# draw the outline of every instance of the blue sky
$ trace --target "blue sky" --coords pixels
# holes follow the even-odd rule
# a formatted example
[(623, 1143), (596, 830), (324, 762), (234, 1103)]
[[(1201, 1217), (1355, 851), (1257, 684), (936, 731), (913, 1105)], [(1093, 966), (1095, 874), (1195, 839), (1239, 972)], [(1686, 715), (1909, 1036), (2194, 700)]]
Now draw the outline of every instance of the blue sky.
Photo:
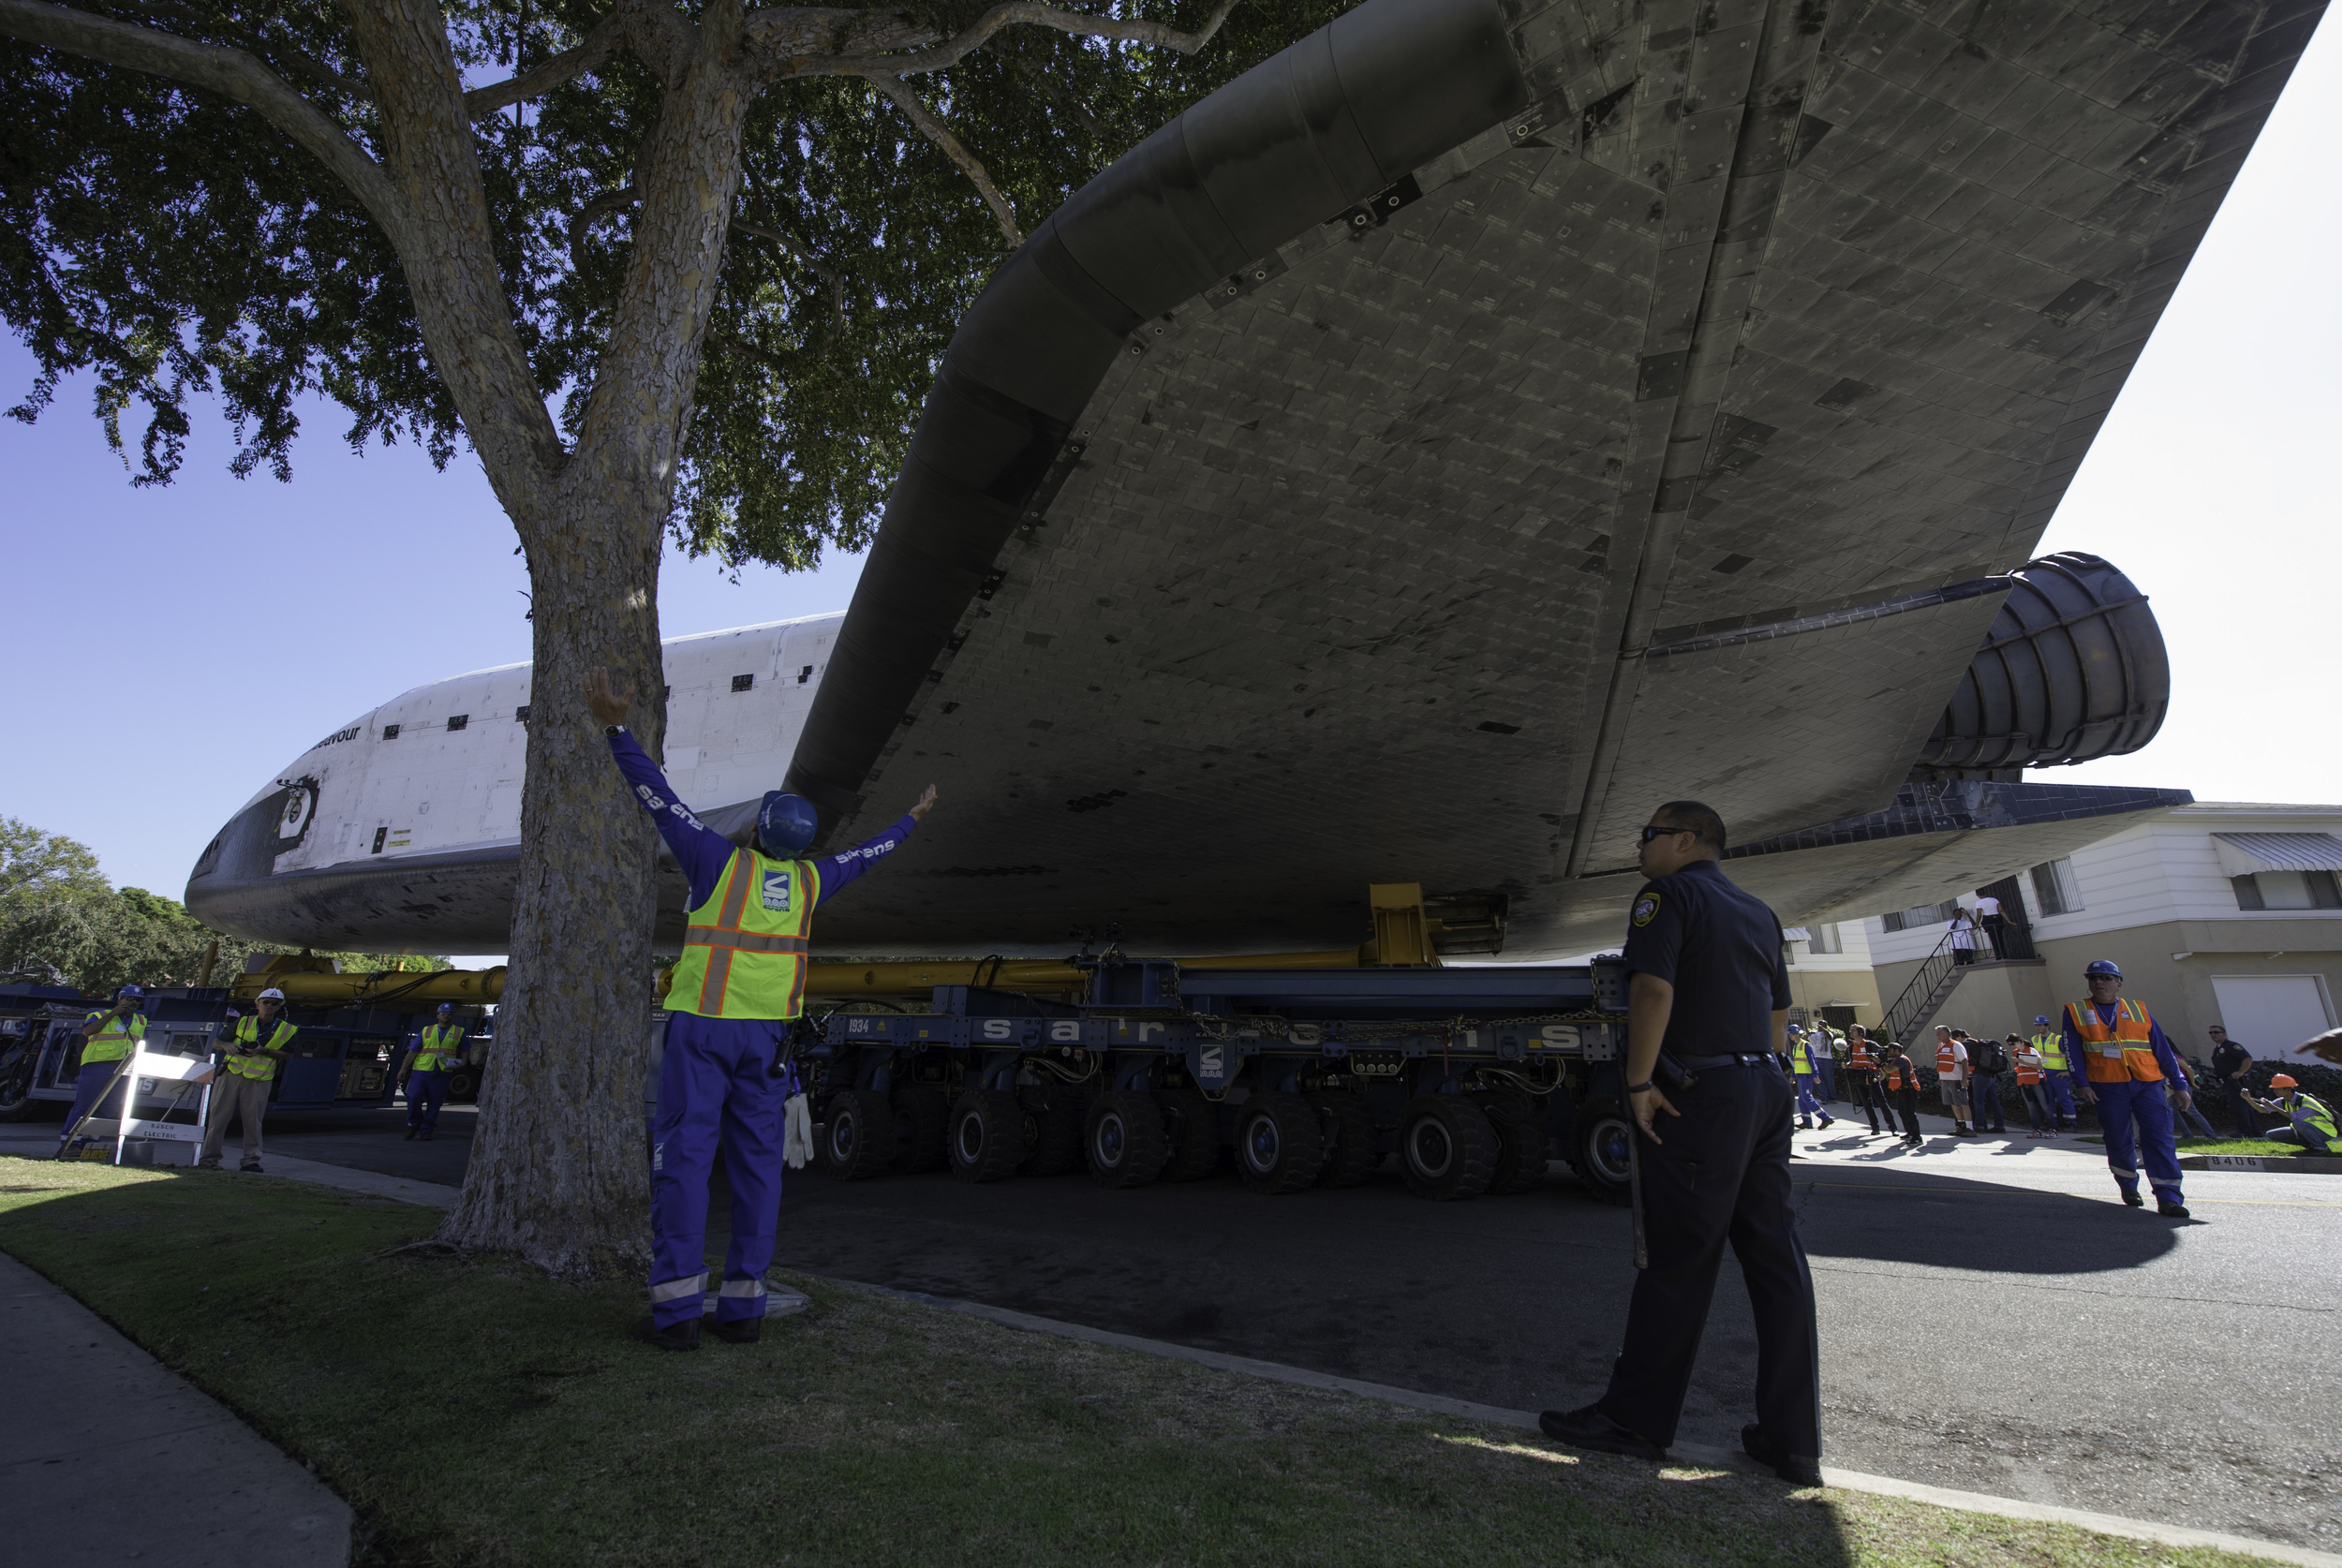
[[(170, 488), (136, 490), (99, 434), (85, 382), (67, 385), (37, 427), (0, 420), (0, 478), (8, 498), (7, 747), (0, 751), (0, 811), (92, 844), (111, 879), (177, 896), (193, 858), (237, 806), (319, 735), (413, 685), (529, 656), (523, 572), (512, 533), (467, 454), (438, 474), (411, 446), (351, 455), (331, 406), (309, 408), (290, 485), (228, 475), (229, 434), (215, 416), (199, 422), (181, 480)], [(2324, 475), (2342, 433), (2342, 298), (2332, 267), (2342, 247), (2342, 29), (2320, 32), (2041, 545), (2106, 555), (2151, 596), (2173, 657), (2172, 717), (2142, 753), (2046, 775), (2062, 782), (2176, 785), (2204, 799), (2342, 802), (2334, 596), (2342, 575), (2342, 512)], [(845, 608), (861, 563), (845, 557), (802, 576), (752, 568), (730, 584), (713, 564), (671, 557), (661, 580), (661, 628), (670, 636)], [(33, 376), (30, 357), (10, 338), (0, 344), (0, 407), (19, 398)]]

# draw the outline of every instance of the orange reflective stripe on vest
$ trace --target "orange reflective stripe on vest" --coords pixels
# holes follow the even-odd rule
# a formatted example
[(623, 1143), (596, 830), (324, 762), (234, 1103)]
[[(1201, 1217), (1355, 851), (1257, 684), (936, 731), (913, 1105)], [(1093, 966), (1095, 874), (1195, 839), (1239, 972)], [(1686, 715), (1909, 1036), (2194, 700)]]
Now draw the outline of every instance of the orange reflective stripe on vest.
[(2038, 1084), (2042, 1079), (2041, 1058), (2038, 1054), (2028, 1047), (2018, 1051), (2014, 1057), (2014, 1070), (2020, 1086)]
[(1850, 1070), (1868, 1071), (1875, 1064), (1871, 1050), (1866, 1044), (1856, 1043), (1849, 1046), (1848, 1066)]
[(1954, 1044), (1949, 1043), (1938, 1045), (1936, 1055), (1936, 1064), (1939, 1076), (1949, 1077), (1957, 1071), (1958, 1063)]
[(2095, 1083), (2159, 1082), (2164, 1076), (2151, 1045), (2153, 1020), (2142, 1005), (2122, 998), (2117, 1002), (2112, 1027), (2100, 1022), (2096, 1008), (2088, 1001), (2068, 1004), (2065, 1013), (2067, 1024), (2080, 1042), (2088, 1081)]

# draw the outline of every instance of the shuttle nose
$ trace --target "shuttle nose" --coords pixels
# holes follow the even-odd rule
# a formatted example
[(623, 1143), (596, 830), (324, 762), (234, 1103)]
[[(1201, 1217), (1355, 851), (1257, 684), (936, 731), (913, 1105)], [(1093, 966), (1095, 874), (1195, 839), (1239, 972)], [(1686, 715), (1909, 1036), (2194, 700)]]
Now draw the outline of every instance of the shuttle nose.
[(229, 820), (210, 842), (192, 869), (183, 901), (191, 914), (207, 925), (231, 935), (261, 938), (250, 920), (264, 897), (280, 844), (279, 826), (289, 809), (299, 809), (304, 821), (314, 804), (305, 789), (281, 788), (256, 800)]

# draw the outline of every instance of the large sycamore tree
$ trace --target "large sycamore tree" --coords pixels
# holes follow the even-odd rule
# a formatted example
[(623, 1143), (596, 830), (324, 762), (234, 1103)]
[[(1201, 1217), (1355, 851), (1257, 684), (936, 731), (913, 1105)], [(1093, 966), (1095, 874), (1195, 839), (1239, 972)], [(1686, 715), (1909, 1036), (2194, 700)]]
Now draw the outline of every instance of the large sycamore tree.
[(621, 791), (580, 692), (593, 666), (645, 697), (637, 728), (655, 753), (663, 729), (656, 580), (664, 546), (797, 567), (867, 541), (950, 326), (1022, 229), (1186, 102), (1327, 21), (1341, 0), (1103, 0), (1085, 9), (1030, 4), (756, 8), (724, 0), (0, 0), (0, 308), (42, 367), (15, 416), (36, 418), (67, 375), (91, 373), (99, 416), (140, 482), (167, 481), (182, 459), (192, 399), (216, 397), (237, 430), (236, 470), (286, 472), (302, 399), (321, 394), (348, 412), (350, 445), (414, 439), (443, 464), (468, 444), (516, 533), (531, 578), (534, 678), (511, 982), (498, 1021), (498, 1070), (449, 1241), (517, 1253), (567, 1276), (636, 1265), (646, 1250), (640, 1113), (654, 864), (648, 825)]

